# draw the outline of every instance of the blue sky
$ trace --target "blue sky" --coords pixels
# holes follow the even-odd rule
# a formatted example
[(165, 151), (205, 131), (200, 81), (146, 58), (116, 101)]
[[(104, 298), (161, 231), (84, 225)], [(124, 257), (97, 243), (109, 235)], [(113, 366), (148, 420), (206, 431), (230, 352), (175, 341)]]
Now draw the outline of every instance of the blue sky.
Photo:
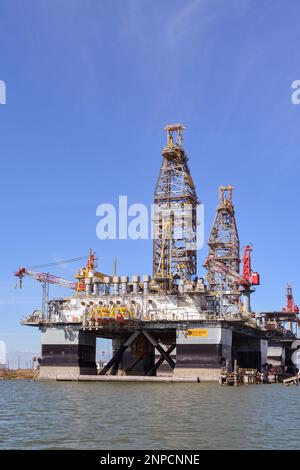
[[(259, 310), (282, 308), (284, 301), (284, 287), (287, 280), (293, 284), (296, 301), (300, 304), (299, 255), (299, 191), (300, 107), (291, 103), (291, 82), (300, 78), (299, 59), (299, 4), (297, 0), (278, 1), (264, 0), (110, 0), (0, 0), (0, 79), (5, 81), (7, 89), (7, 105), (0, 105), (0, 204), (2, 217), (0, 291), (0, 339), (5, 340), (9, 349), (39, 351), (39, 335), (36, 330), (19, 326), (19, 318), (40, 305), (41, 290), (34, 280), (25, 279), (22, 291), (15, 290), (14, 270), (20, 265), (31, 265), (85, 255), (91, 246), (97, 251), (100, 271), (110, 272), (116, 255), (120, 274), (152, 273), (152, 241), (99, 241), (96, 236), (96, 206), (103, 202), (116, 203), (119, 195), (128, 195), (129, 202), (151, 203), (161, 160), (161, 148), (165, 143), (164, 124), (181, 121), (187, 128), (183, 139), (199, 198), (205, 205), (206, 238), (209, 233), (218, 199), (217, 188), (223, 184), (233, 184), (236, 189), (234, 198), (241, 245), (252, 242), (254, 246), (253, 267), (260, 272), (262, 283), (253, 296), (253, 308)], [(72, 278), (78, 264), (52, 270), (54, 274)], [(199, 273), (206, 254), (205, 248), (198, 255)], [(63, 292), (52, 288), (52, 295)]]

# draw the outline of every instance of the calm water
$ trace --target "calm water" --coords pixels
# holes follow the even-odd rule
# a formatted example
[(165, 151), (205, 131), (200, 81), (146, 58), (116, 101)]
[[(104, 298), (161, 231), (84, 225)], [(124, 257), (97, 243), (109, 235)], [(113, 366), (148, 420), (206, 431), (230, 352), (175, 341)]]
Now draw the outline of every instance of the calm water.
[(300, 387), (292, 387), (286, 388), (281, 385), (246, 386), (231, 388), (222, 387), (215, 384), (119, 384), (97, 383), (38, 383), (23, 381), (0, 381), (0, 448), (43, 449), (177, 449), (251, 449), (255, 448), (262, 449), (300, 449), (299, 429), (300, 417)]

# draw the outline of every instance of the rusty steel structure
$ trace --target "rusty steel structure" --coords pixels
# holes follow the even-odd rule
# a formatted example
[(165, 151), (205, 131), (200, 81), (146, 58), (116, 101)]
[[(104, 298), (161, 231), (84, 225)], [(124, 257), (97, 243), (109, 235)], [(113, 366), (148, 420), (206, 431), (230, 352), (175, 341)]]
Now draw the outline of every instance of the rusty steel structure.
[(208, 242), (209, 250), (207, 259), (205, 265), (207, 269), (207, 281), (210, 290), (219, 292), (229, 297), (231, 301), (237, 303), (239, 299), (239, 283), (238, 278), (240, 263), (240, 246), (238, 233), (235, 218), (235, 214), (232, 197), (233, 190), (233, 186), (223, 186), (219, 188), (220, 196), (220, 201)]
[(182, 132), (185, 128), (180, 124), (166, 126), (167, 136), (167, 145), (162, 152), (163, 159), (154, 195), (153, 232), (153, 277), (161, 286), (167, 289), (172, 289), (177, 279), (189, 280), (191, 276), (196, 274), (197, 265), (196, 258), (196, 218), (198, 201), (195, 188), (188, 165), (188, 158), (182, 146)]

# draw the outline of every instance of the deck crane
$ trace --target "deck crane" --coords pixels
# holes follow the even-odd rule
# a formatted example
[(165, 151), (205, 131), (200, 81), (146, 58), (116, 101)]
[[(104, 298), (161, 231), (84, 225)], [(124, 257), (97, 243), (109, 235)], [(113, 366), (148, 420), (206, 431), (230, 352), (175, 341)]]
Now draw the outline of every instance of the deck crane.
[(244, 298), (244, 309), (246, 312), (250, 312), (250, 294), (253, 290), (252, 291), (252, 286), (260, 284), (260, 277), (258, 273), (252, 271), (251, 264), (251, 256), (252, 246), (248, 245), (244, 247), (243, 256), (242, 275), (236, 272), (225, 267), (223, 263), (218, 262), (218, 260), (211, 257), (209, 261), (211, 270), (224, 275), (226, 277), (233, 283), (236, 285), (236, 291), (239, 291), (239, 287), (242, 287), (241, 293), (243, 294)]
[(254, 285), (259, 285), (260, 283), (260, 277), (258, 273), (253, 271), (252, 272), (251, 263), (251, 252), (253, 249), (251, 244), (249, 244), (244, 247), (242, 262), (243, 275), (242, 276), (245, 282), (240, 284), (246, 287), (248, 286), (248, 288)]
[[(37, 271), (33, 270), (35, 269), (64, 264), (85, 259), (88, 259), (87, 266), (88, 266), (90, 261), (91, 251), (89, 256), (80, 257), (42, 265), (33, 266), (29, 268), (21, 267), (15, 272), (15, 276), (19, 278), (19, 285), (21, 289), (22, 287), (23, 279), (26, 275), (32, 277), (42, 284), (42, 314), (44, 319), (47, 315), (47, 309), (49, 297), (49, 284), (54, 284), (71, 289), (78, 291), (84, 291), (85, 289), (84, 283), (80, 280), (77, 282), (70, 281), (58, 276), (53, 275), (49, 273)], [(95, 259), (93, 253), (93, 260)]]
[(217, 258), (210, 258), (209, 262), (213, 265), (213, 270), (229, 276), (231, 280), (236, 281), (238, 287), (239, 285), (245, 288), (249, 288), (254, 285), (260, 285), (260, 277), (258, 273), (252, 271), (251, 264), (251, 253), (252, 249), (251, 245), (246, 245), (243, 249), (242, 267), (243, 273), (241, 274), (229, 269), (219, 262)]
[[(33, 266), (29, 268), (21, 267), (14, 273), (19, 279), (21, 289), (24, 276), (31, 276), (42, 284), (42, 312), (43, 318), (46, 318), (48, 313), (49, 288), (49, 284), (55, 284), (67, 288), (75, 290), (77, 292), (84, 292), (86, 289), (86, 279), (90, 279), (94, 277), (101, 279), (104, 279), (107, 275), (101, 272), (96, 271), (97, 266), (96, 261), (97, 259), (95, 254), (91, 248), (88, 256), (59, 261), (42, 265)], [(78, 281), (71, 281), (45, 272), (35, 271), (37, 269), (78, 261), (83, 259), (87, 260), (85, 267), (79, 269), (79, 270), (75, 277)]]

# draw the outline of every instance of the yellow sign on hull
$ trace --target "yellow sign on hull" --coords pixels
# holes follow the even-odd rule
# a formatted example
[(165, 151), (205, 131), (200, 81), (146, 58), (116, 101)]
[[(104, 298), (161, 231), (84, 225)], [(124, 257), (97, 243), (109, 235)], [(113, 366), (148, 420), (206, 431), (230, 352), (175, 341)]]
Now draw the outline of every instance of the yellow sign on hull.
[(187, 336), (207, 337), (208, 337), (208, 329), (188, 329), (187, 332)]

